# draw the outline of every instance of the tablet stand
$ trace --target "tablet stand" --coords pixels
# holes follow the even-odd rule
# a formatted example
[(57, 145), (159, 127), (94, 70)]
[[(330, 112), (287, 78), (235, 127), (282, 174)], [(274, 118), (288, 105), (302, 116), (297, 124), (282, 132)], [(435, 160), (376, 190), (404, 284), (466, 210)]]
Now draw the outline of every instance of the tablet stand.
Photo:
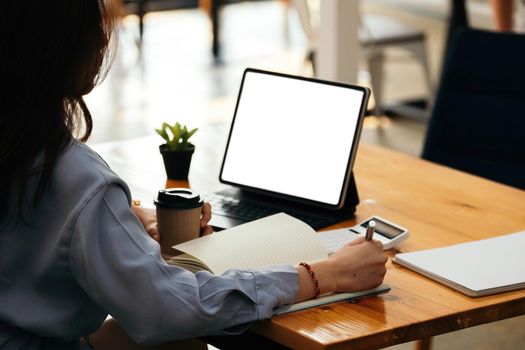
[(346, 197), (344, 202), (344, 206), (338, 211), (342, 212), (346, 212), (346, 213), (350, 212), (352, 217), (355, 212), (356, 208), (356, 207), (359, 203), (359, 197), (353, 171), (352, 171), (347, 191)]

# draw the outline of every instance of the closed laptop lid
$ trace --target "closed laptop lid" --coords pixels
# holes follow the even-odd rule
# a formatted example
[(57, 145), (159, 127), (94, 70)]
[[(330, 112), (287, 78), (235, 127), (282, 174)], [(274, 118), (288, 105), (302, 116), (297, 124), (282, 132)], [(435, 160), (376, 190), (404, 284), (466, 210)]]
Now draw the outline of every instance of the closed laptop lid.
[(244, 72), (220, 174), (220, 181), (246, 190), (330, 209), (338, 209), (343, 206), (362, 127), (362, 123), (370, 91), (364, 87), (253, 69), (248, 68)]

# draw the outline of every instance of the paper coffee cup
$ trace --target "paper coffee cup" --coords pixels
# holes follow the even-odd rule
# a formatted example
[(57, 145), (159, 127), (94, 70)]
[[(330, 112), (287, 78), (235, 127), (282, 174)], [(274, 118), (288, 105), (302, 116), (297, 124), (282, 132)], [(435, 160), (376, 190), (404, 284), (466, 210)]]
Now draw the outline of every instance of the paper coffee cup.
[(173, 246), (199, 237), (200, 233), (200, 220), (203, 201), (199, 194), (194, 192), (190, 189), (182, 188), (169, 188), (158, 191), (158, 196), (154, 203), (156, 207), (158, 226), (160, 234), (160, 240), (161, 252), (164, 254), (173, 255), (178, 252), (171, 247)]

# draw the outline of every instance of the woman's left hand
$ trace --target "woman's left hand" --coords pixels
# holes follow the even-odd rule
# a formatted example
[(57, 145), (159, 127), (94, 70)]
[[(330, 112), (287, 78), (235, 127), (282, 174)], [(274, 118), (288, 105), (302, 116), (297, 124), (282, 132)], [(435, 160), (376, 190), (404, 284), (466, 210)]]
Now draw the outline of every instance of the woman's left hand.
[[(149, 236), (153, 238), (156, 242), (160, 241), (160, 233), (158, 228), (157, 221), (156, 209), (146, 208), (139, 206), (133, 205), (132, 209), (135, 214), (140, 220)], [(200, 227), (201, 235), (207, 235), (213, 233), (213, 228), (210, 226), (208, 224), (211, 219), (211, 207), (210, 203), (206, 202), (202, 205), (202, 212), (200, 222)]]
[(202, 212), (200, 224), (201, 230), (201, 235), (207, 235), (213, 233), (213, 228), (210, 226), (208, 224), (211, 219), (211, 207), (210, 203), (206, 202), (205, 201), (202, 207)]
[(158, 228), (157, 221), (156, 209), (149, 208), (145, 208), (140, 206), (133, 205), (132, 210), (141, 222), (149, 236), (153, 238), (157, 243), (160, 239), (160, 233)]

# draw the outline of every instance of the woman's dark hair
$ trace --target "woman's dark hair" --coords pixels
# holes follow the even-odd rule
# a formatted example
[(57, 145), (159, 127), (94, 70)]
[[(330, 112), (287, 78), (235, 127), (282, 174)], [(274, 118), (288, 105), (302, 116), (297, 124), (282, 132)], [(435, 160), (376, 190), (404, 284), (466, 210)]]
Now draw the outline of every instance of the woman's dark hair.
[[(104, 0), (24, 0), (20, 1), (4, 1), (0, 13), (0, 77), (4, 92), (0, 96), (0, 219), (4, 218), (15, 190), (18, 198), (18, 214), (25, 205), (36, 206), (50, 184), (51, 173), (55, 162), (75, 136), (86, 142), (92, 132), (92, 120), (82, 96), (90, 92), (107, 72), (110, 40), (115, 27), (116, 5)], [(26, 201), (26, 186), (30, 176), (40, 176), (34, 198)], [(35, 160), (41, 155), (43, 161), (35, 168)]]

